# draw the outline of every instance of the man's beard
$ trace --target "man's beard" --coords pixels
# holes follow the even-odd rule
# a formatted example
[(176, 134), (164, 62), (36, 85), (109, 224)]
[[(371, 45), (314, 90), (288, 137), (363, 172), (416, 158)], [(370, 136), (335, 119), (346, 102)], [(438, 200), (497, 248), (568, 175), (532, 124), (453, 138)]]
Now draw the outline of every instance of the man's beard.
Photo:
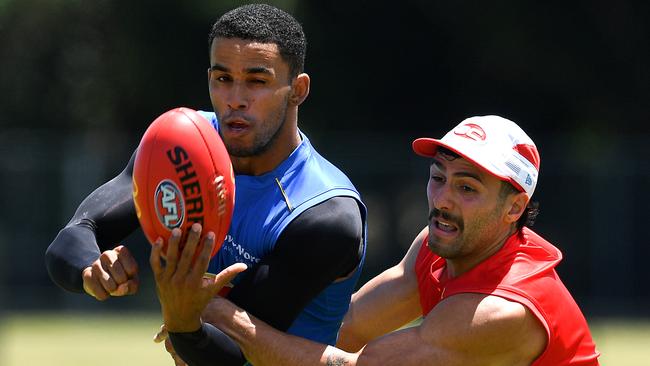
[[(224, 140), (224, 143), (229, 154), (235, 157), (252, 157), (260, 155), (267, 151), (277, 140), (286, 122), (286, 117), (288, 106), (288, 98), (285, 98), (283, 106), (280, 110), (271, 117), (273, 122), (271, 125), (275, 125), (277, 122), (277, 127), (275, 130), (267, 129), (263, 129), (255, 136), (251, 146), (238, 146), (231, 144)], [(268, 120), (261, 123), (261, 126), (267, 126), (270, 124)]]

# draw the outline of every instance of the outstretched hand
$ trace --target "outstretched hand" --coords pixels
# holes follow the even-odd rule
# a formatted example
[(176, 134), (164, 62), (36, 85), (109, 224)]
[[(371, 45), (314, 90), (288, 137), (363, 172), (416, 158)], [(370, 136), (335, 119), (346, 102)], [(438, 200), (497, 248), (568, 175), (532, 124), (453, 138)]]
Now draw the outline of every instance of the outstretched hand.
[(248, 268), (242, 263), (236, 263), (225, 269), (215, 276), (205, 275), (207, 270), (212, 250), (215, 244), (215, 236), (213, 232), (208, 232), (200, 244), (202, 225), (194, 223), (191, 228), (182, 252), (179, 248), (182, 234), (180, 229), (174, 229), (168, 243), (164, 266), (161, 262), (163, 241), (160, 237), (152, 246), (150, 264), (153, 271), (165, 326), (169, 332), (192, 332), (198, 330), (201, 326), (201, 314), (207, 303), (227, 284), (239, 273)]

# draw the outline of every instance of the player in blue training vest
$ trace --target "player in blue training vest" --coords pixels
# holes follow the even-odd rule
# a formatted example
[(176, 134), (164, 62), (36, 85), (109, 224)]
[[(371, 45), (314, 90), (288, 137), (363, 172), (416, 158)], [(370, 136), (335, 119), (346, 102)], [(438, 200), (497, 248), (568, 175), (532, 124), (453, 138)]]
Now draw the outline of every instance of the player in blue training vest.
[[(318, 154), (298, 128), (298, 108), (309, 94), (310, 78), (303, 70), (306, 42), (301, 26), (292, 16), (270, 5), (252, 4), (239, 7), (219, 17), (209, 34), (210, 64), (207, 77), (213, 113), (203, 113), (217, 128), (230, 156), (236, 176), (236, 202), (229, 235), (209, 267), (206, 259), (191, 263), (192, 273), (218, 272), (229, 264), (240, 262), (248, 263), (248, 269), (233, 279), (234, 286), (226, 296), (234, 303), (277, 329), (320, 342), (334, 344), (362, 265), (365, 252), (366, 210), (357, 192), (345, 175)], [(68, 290), (85, 293), (99, 300), (135, 294), (139, 288), (138, 266), (127, 248), (118, 244), (139, 226), (131, 197), (133, 156), (122, 172), (89, 195), (80, 205), (70, 221), (59, 233), (46, 251), (46, 265), (53, 281)], [(199, 284), (188, 282), (186, 268), (168, 256), (163, 265), (159, 243), (154, 243), (150, 258), (165, 328), (155, 337), (159, 341), (169, 334), (165, 344), (177, 364), (239, 366), (248, 362), (237, 343), (218, 328), (211, 282), (201, 280)], [(197, 224), (189, 231), (186, 243), (179, 243), (181, 234), (177, 228), (167, 243), (169, 247), (185, 245), (180, 255), (189, 256), (199, 239), (201, 227)], [(201, 248), (213, 247), (212, 236), (206, 235)]]

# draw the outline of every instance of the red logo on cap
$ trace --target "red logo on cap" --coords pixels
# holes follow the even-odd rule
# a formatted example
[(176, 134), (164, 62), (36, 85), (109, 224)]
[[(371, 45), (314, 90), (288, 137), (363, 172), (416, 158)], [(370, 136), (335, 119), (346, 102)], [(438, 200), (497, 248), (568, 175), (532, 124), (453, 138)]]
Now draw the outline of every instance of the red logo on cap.
[(476, 141), (485, 141), (486, 137), (486, 133), (478, 124), (468, 123), (458, 127), (454, 130), (454, 134)]

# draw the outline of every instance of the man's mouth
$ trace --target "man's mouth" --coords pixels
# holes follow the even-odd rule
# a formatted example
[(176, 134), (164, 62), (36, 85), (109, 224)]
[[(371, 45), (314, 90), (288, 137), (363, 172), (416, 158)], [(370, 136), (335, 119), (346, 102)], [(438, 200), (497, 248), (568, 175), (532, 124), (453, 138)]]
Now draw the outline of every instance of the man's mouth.
[(249, 123), (242, 119), (231, 119), (233, 120), (226, 121), (225, 124), (227, 128), (231, 131), (236, 132), (241, 132), (246, 130), (250, 128), (250, 123)]
[(458, 228), (454, 225), (450, 223), (445, 222), (438, 220), (434, 220), (434, 224), (439, 230), (450, 233), (458, 230)]
[(439, 232), (452, 234), (462, 230), (462, 221), (458, 218), (456, 218), (446, 211), (442, 211), (435, 208), (430, 211), (429, 215), (429, 219), (433, 227), (435, 227)]

